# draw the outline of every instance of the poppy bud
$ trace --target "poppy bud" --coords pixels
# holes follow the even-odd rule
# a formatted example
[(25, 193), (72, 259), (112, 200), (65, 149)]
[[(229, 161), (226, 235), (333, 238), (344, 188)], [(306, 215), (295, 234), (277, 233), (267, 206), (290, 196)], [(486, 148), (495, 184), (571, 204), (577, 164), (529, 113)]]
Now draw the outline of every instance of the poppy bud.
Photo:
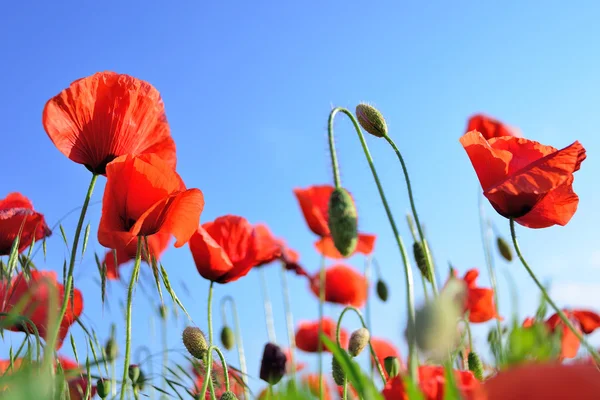
[(221, 395), (220, 400), (238, 400), (238, 399), (234, 393), (230, 391), (226, 391)]
[(138, 365), (133, 364), (129, 366), (128, 373), (129, 377), (131, 380), (134, 386), (138, 383), (141, 373), (140, 369)]
[(104, 350), (104, 355), (106, 360), (110, 362), (114, 360), (118, 357), (118, 346), (116, 342), (113, 338), (110, 338), (106, 343)]
[(208, 349), (208, 345), (205, 337), (203, 333), (199, 328), (195, 327), (186, 327), (183, 332), (182, 336), (184, 345), (190, 354), (196, 358), (202, 360)]
[(388, 298), (388, 288), (386, 284), (383, 280), (379, 279), (377, 282), (376, 287), (377, 293), (379, 298), (384, 302), (386, 302)]
[(227, 326), (222, 327), (221, 336), (221, 340), (222, 344), (225, 349), (230, 350), (232, 349), (235, 343), (234, 333), (233, 333), (232, 329)]
[(361, 353), (364, 348), (368, 345), (370, 337), (370, 332), (365, 328), (360, 328), (352, 333), (349, 342), (348, 346), (349, 354), (353, 357), (355, 357)]
[(328, 209), (329, 221), (328, 221), (330, 232), (336, 248), (345, 258), (354, 252), (358, 241), (357, 220), (357, 212), (353, 201), (349, 193), (344, 188), (335, 188), (330, 197)]
[(260, 374), (260, 378), (271, 385), (277, 384), (283, 377), (286, 371), (286, 364), (287, 358), (279, 346), (272, 343), (267, 343), (265, 346), (261, 363)]
[(160, 317), (164, 320), (166, 320), (168, 315), (168, 311), (167, 307), (163, 304), (159, 306), (159, 313)]
[(356, 114), (358, 121), (362, 127), (366, 131), (371, 134), (377, 137), (383, 137), (387, 136), (388, 132), (386, 121), (382, 115), (377, 109), (370, 105), (364, 103), (360, 103), (356, 108)]
[(499, 251), (502, 256), (506, 261), (511, 262), (513, 259), (513, 255), (512, 250), (508, 243), (501, 237), (497, 237), (497, 246)]
[(101, 378), (99, 378), (96, 385), (98, 396), (102, 399), (104, 399), (108, 397), (110, 393), (111, 387), (111, 385), (110, 380), (106, 380)]
[(425, 254), (424, 249), (421, 242), (415, 242), (413, 245), (413, 254), (418, 268), (423, 276), (427, 281), (431, 282), (432, 280), (429, 269), (427, 263)]
[(481, 360), (477, 354), (476, 352), (471, 351), (468, 355), (468, 366), (469, 370), (473, 373), (476, 378), (481, 381), (483, 380), (483, 365)]
[(332, 359), (332, 374), (334, 382), (339, 386), (343, 386), (344, 385), (345, 377), (345, 373), (342, 367), (336, 357), (334, 356)]
[(399, 375), (400, 369), (400, 363), (397, 357), (393, 356), (389, 356), (384, 359), (384, 367), (388, 375), (389, 375), (390, 379), (395, 377)]

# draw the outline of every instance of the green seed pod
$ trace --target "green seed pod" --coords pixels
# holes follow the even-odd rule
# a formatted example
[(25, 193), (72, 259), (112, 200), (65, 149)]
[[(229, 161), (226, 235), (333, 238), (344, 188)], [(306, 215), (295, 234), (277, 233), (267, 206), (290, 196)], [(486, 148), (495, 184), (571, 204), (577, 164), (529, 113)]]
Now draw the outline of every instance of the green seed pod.
[(501, 255), (506, 261), (510, 262), (513, 260), (513, 256), (512, 249), (506, 241), (501, 237), (497, 237), (497, 246), (499, 251)]
[(357, 224), (357, 212), (353, 201), (349, 193), (344, 188), (335, 188), (330, 197), (328, 211), (329, 219), (328, 224), (336, 248), (344, 257), (348, 257), (353, 253), (356, 247), (358, 239)]
[(481, 381), (483, 380), (483, 365), (481, 360), (477, 354), (477, 353), (471, 351), (468, 356), (468, 366), (469, 370), (473, 373), (476, 378)]
[(418, 268), (425, 279), (430, 282), (432, 281), (432, 278), (429, 272), (430, 272), (428, 268), (424, 248), (420, 242), (415, 242), (413, 245), (413, 252), (416, 263)]
[(388, 135), (388, 130), (386, 122), (383, 116), (377, 109), (370, 105), (364, 103), (360, 103), (356, 108), (356, 115), (359, 123), (365, 131), (377, 137), (384, 137)]
[(344, 385), (345, 377), (345, 373), (342, 367), (336, 357), (332, 357), (332, 374), (334, 382), (339, 386), (343, 386)]
[(235, 338), (232, 329), (225, 325), (222, 329), (220, 337), (221, 337), (221, 341), (224, 348), (228, 350), (232, 349), (235, 343)]
[(116, 342), (113, 338), (110, 338), (106, 343), (104, 350), (104, 356), (107, 361), (110, 362), (114, 360), (118, 357), (118, 346)]
[(226, 391), (221, 395), (220, 400), (238, 400), (238, 399), (234, 393), (230, 391)]
[(108, 397), (110, 393), (111, 388), (111, 384), (110, 380), (106, 380), (101, 378), (99, 378), (96, 385), (98, 396), (102, 399), (104, 399)]
[(388, 298), (388, 289), (387, 285), (383, 280), (379, 279), (377, 282), (376, 287), (377, 293), (379, 298), (384, 302), (386, 302)]
[(397, 357), (393, 356), (389, 356), (384, 359), (384, 367), (390, 378), (393, 378), (399, 375), (400, 371), (400, 363)]
[(352, 333), (349, 341), (348, 348), (349, 354), (353, 357), (355, 357), (361, 353), (364, 348), (368, 345), (370, 337), (370, 332), (365, 328), (360, 328)]
[(205, 337), (203, 333), (199, 328), (195, 327), (186, 327), (183, 332), (182, 336), (183, 342), (186, 348), (191, 355), (202, 361), (208, 349), (208, 345)]
[(140, 371), (138, 379), (135, 383), (134, 385), (137, 389), (142, 390), (144, 389), (146, 381), (145, 375), (143, 371), (143, 370), (140, 369)]
[(138, 365), (133, 364), (129, 366), (128, 373), (129, 377), (134, 385), (136, 385), (139, 381), (139, 379), (141, 375), (141, 371)]

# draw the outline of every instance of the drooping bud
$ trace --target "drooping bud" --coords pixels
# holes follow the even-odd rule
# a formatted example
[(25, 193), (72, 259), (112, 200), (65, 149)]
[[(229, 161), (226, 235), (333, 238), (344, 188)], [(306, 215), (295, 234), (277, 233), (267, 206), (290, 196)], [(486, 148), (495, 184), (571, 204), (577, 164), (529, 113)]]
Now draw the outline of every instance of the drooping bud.
[(168, 315), (168, 310), (166, 306), (167, 305), (161, 304), (158, 309), (160, 317), (164, 320), (166, 320)]
[(141, 371), (138, 365), (133, 364), (129, 366), (128, 371), (128, 375), (132, 382), (134, 386), (139, 382), (140, 374), (141, 376)]
[(287, 357), (280, 347), (272, 343), (267, 343), (265, 346), (261, 363), (260, 374), (260, 378), (271, 385), (277, 384), (283, 377), (286, 371), (286, 367)]
[(237, 396), (232, 392), (230, 391), (226, 391), (221, 395), (220, 400), (238, 400)]
[(415, 242), (413, 245), (413, 252), (416, 264), (421, 273), (426, 280), (430, 282), (432, 281), (432, 279), (427, 263), (424, 249), (421, 242)]
[(221, 337), (221, 341), (224, 348), (228, 350), (232, 349), (235, 343), (235, 338), (232, 329), (225, 325), (222, 329), (220, 337)]
[(354, 331), (351, 336), (349, 340), (348, 348), (349, 354), (353, 357), (357, 357), (368, 344), (370, 337), (370, 332), (365, 328), (361, 328)]
[(118, 357), (118, 346), (115, 340), (112, 337), (108, 339), (104, 348), (104, 356), (107, 361), (110, 362), (114, 360)]
[(397, 357), (393, 356), (389, 356), (384, 359), (384, 367), (386, 371), (390, 378), (393, 378), (399, 375), (401, 366), (400, 367), (400, 362)]
[(469, 369), (478, 380), (482, 381), (483, 379), (483, 365), (481, 360), (477, 354), (476, 352), (471, 351), (468, 356), (468, 367)]
[(354, 251), (358, 242), (357, 219), (357, 214), (354, 202), (348, 192), (342, 188), (335, 188), (330, 196), (328, 208), (328, 224), (335, 247), (344, 257), (350, 256)]
[(501, 255), (506, 261), (510, 262), (513, 260), (513, 256), (512, 249), (506, 241), (501, 237), (497, 237), (497, 246), (499, 251)]
[(383, 280), (379, 279), (378, 280), (376, 286), (377, 294), (380, 299), (384, 302), (386, 302), (388, 298), (388, 289), (387, 285)]
[(111, 388), (111, 384), (110, 380), (106, 380), (102, 378), (99, 378), (96, 385), (97, 392), (100, 398), (103, 399), (107, 398), (109, 396)]
[(199, 360), (203, 360), (204, 357), (208, 349), (208, 345), (205, 337), (203, 333), (199, 328), (195, 327), (186, 327), (183, 332), (182, 337), (184, 345), (190, 354)]
[(388, 132), (387, 125), (385, 120), (382, 114), (374, 107), (364, 103), (362, 103), (356, 106), (356, 114), (358, 121), (362, 127), (366, 131), (371, 134), (377, 137), (383, 137), (387, 136)]
[(338, 386), (342, 386), (344, 385), (345, 377), (345, 373), (342, 367), (336, 357), (334, 357), (336, 356), (332, 357), (332, 376), (334, 381)]
[(144, 373), (143, 370), (140, 369), (140, 373), (138, 379), (134, 384), (135, 387), (141, 390), (143, 390), (146, 382), (146, 378)]

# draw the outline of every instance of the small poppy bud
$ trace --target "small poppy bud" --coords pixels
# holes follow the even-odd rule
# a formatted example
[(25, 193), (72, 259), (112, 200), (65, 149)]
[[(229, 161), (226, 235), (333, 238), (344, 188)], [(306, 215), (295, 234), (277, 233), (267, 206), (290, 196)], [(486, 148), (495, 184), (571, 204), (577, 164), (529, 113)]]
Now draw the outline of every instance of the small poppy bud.
[(166, 320), (168, 315), (168, 311), (167, 307), (163, 304), (162, 303), (159, 307), (159, 313), (160, 317), (164, 320)]
[(141, 373), (140, 369), (138, 365), (133, 364), (129, 366), (128, 373), (129, 377), (134, 385), (138, 383)]
[(271, 385), (277, 384), (283, 377), (286, 371), (286, 365), (287, 357), (280, 347), (272, 343), (267, 343), (265, 346), (261, 363), (260, 374), (260, 378)]
[(481, 360), (477, 354), (477, 353), (471, 351), (468, 356), (468, 366), (469, 370), (473, 373), (476, 378), (481, 381), (483, 380), (483, 365)]
[(506, 261), (511, 262), (513, 259), (513, 255), (512, 250), (508, 243), (501, 237), (497, 237), (497, 246), (499, 251), (502, 256)]
[(238, 399), (234, 393), (230, 391), (226, 391), (221, 395), (220, 400), (238, 400)]
[(104, 355), (107, 361), (111, 362), (111, 361), (115, 360), (118, 356), (118, 346), (116, 342), (113, 338), (110, 338), (106, 343), (104, 350)]
[(202, 360), (208, 349), (208, 345), (205, 337), (203, 333), (199, 328), (195, 327), (186, 327), (183, 332), (182, 336), (184, 344), (189, 353), (197, 359)]
[(384, 359), (384, 367), (390, 378), (393, 378), (399, 375), (400, 369), (400, 363), (397, 357), (393, 356), (389, 356)]
[(368, 345), (370, 337), (370, 332), (365, 328), (360, 328), (352, 333), (349, 342), (348, 346), (349, 354), (353, 357), (355, 357), (361, 353), (364, 348)]
[(357, 212), (353, 201), (349, 193), (344, 188), (335, 188), (330, 197), (328, 211), (329, 219), (328, 224), (335, 247), (345, 258), (354, 252), (358, 241), (357, 220)]
[(110, 393), (111, 387), (111, 385), (110, 380), (106, 380), (101, 378), (99, 378), (96, 385), (98, 396), (102, 399), (104, 399), (108, 397)]
[(371, 134), (377, 137), (383, 137), (387, 136), (388, 132), (387, 125), (385, 120), (383, 116), (377, 109), (370, 105), (364, 103), (360, 103), (356, 108), (356, 114), (358, 121), (362, 127), (366, 131)]
[(334, 382), (339, 386), (343, 386), (344, 385), (345, 377), (345, 373), (342, 367), (336, 357), (332, 357), (332, 374)]
[(423, 276), (427, 281), (431, 282), (432, 280), (429, 269), (427, 263), (424, 249), (421, 242), (415, 242), (413, 245), (413, 252), (416, 264), (418, 268)]
[(221, 341), (225, 349), (230, 350), (232, 349), (235, 343), (234, 333), (233, 333), (232, 329), (227, 326), (222, 327), (221, 336)]
[(386, 302), (388, 298), (388, 289), (387, 285), (383, 280), (379, 279), (377, 282), (376, 287), (377, 293), (379, 298), (384, 302)]

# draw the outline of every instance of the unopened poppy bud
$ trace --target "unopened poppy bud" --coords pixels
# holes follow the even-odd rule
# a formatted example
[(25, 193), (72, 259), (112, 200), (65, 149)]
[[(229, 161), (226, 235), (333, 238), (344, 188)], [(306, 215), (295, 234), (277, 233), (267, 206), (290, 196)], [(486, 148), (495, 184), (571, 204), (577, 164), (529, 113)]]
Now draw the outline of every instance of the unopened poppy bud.
[(103, 399), (107, 398), (110, 394), (111, 386), (110, 380), (107, 380), (100, 378), (97, 382), (96, 386), (97, 392), (100, 398)]
[(159, 306), (159, 313), (160, 317), (164, 320), (166, 320), (168, 315), (168, 310), (166, 306), (166, 305), (163, 304)]
[(334, 356), (332, 359), (332, 376), (334, 381), (338, 386), (342, 386), (344, 385), (345, 377), (345, 373), (342, 367), (336, 357)]
[(360, 328), (352, 333), (349, 341), (348, 348), (349, 354), (353, 357), (355, 357), (361, 353), (364, 348), (368, 345), (370, 337), (370, 332), (365, 328)]
[(222, 344), (225, 349), (230, 350), (232, 349), (235, 343), (234, 333), (233, 333), (232, 329), (225, 325), (222, 329), (221, 334), (221, 340)]
[(328, 212), (329, 217), (328, 224), (335, 247), (344, 257), (350, 256), (354, 251), (358, 242), (357, 219), (357, 214), (354, 202), (348, 192), (342, 188), (335, 188), (330, 197)]
[(220, 400), (238, 400), (237, 396), (232, 392), (230, 391), (226, 391), (221, 395)]
[(468, 356), (468, 367), (469, 369), (478, 380), (482, 381), (483, 379), (483, 365), (481, 360), (477, 354), (476, 352), (471, 351)]
[(432, 280), (429, 269), (427, 263), (424, 249), (421, 242), (415, 242), (413, 245), (413, 252), (416, 264), (418, 268), (423, 276), (427, 281), (431, 282)]
[(186, 348), (191, 355), (200, 360), (202, 360), (208, 349), (208, 345), (205, 337), (203, 333), (199, 328), (195, 327), (186, 327), (183, 332), (182, 336), (183, 342)]
[(287, 357), (280, 347), (272, 343), (267, 343), (265, 346), (261, 363), (260, 374), (260, 378), (271, 385), (277, 384), (283, 377), (286, 371), (286, 365)]
[(377, 137), (383, 137), (387, 136), (388, 132), (387, 125), (385, 120), (383, 116), (377, 109), (370, 105), (364, 103), (360, 103), (356, 108), (356, 114), (358, 121), (362, 127), (366, 131), (371, 134)]
[(104, 356), (106, 360), (110, 362), (114, 360), (118, 357), (118, 346), (116, 342), (113, 338), (110, 338), (106, 343), (104, 350)]
[(129, 377), (134, 385), (138, 383), (141, 373), (140, 369), (138, 365), (133, 364), (129, 366), (128, 373)]
[(388, 298), (388, 289), (387, 285), (383, 280), (379, 279), (377, 282), (376, 287), (378, 297), (384, 302), (386, 302)]
[(397, 357), (393, 356), (389, 356), (384, 359), (384, 367), (386, 371), (390, 378), (393, 378), (399, 375), (400, 371), (400, 363)]
[(513, 259), (513, 255), (512, 250), (508, 243), (501, 237), (497, 237), (497, 246), (499, 251), (501, 255), (506, 261), (511, 262)]

